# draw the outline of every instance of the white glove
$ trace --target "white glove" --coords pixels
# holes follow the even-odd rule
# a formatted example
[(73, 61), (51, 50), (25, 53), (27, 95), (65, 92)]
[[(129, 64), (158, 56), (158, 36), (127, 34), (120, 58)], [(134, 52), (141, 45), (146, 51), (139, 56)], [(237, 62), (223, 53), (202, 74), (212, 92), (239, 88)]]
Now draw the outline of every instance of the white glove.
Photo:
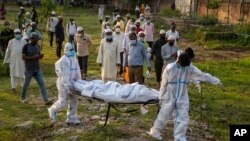
[(224, 85), (220, 82), (216, 85), (222, 89), (224, 89)]

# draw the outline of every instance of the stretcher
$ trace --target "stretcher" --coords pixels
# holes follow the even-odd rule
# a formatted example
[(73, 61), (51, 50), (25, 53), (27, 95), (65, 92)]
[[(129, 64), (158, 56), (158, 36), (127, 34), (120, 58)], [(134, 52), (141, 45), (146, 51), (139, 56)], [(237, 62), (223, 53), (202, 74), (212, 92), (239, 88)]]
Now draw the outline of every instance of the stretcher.
[(93, 97), (89, 97), (81, 95), (81, 92), (79, 92), (75, 90), (71, 90), (71, 93), (85, 98), (88, 100), (94, 100), (104, 103), (107, 103), (108, 104), (108, 108), (106, 114), (105, 121), (103, 126), (105, 127), (107, 124), (109, 117), (110, 113), (110, 109), (112, 108), (117, 111), (120, 112), (124, 113), (128, 113), (133, 112), (139, 110), (139, 108), (126, 111), (122, 111), (118, 109), (115, 105), (116, 105), (123, 104), (121, 105), (128, 104), (139, 104), (144, 106), (150, 104), (155, 104), (157, 107), (157, 114), (158, 114), (160, 106), (159, 105), (159, 99), (155, 99), (149, 100), (145, 102), (140, 102), (124, 103), (112, 102), (108, 102), (108, 103), (106, 102), (102, 99), (97, 98)]

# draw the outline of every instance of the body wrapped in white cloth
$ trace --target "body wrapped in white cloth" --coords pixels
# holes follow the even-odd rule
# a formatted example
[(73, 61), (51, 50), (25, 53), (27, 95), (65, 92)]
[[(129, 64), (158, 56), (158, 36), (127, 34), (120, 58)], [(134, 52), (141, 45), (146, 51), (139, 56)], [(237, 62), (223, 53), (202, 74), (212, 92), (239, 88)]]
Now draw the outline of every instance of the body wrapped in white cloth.
[(96, 80), (88, 81), (80, 80), (74, 83), (74, 85), (73, 90), (81, 93), (82, 96), (84, 96), (92, 98), (96, 98), (101, 99), (108, 103), (131, 103), (142, 102), (146, 102), (150, 100), (158, 100), (159, 93), (160, 92), (154, 89), (148, 88), (145, 86), (137, 83), (121, 85), (120, 83), (112, 81), (108, 81), (107, 83), (104, 83), (100, 80)]

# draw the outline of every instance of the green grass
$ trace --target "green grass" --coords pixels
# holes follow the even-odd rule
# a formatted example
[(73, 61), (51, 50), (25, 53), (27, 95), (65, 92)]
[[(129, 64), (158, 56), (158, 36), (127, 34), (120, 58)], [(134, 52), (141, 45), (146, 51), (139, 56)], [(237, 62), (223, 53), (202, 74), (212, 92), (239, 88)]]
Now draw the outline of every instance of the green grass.
[[(12, 94), (11, 91), (9, 75), (5, 73), (5, 69), (0, 69), (0, 134), (1, 140), (7, 141), (12, 140), (39, 140), (39, 138), (45, 140), (66, 140), (71, 136), (77, 135), (82, 140), (115, 140), (121, 138), (126, 138), (142, 136), (147, 139), (151, 139), (144, 135), (152, 125), (156, 117), (156, 106), (149, 106), (150, 112), (146, 115), (142, 115), (138, 112), (127, 114), (122, 114), (112, 110), (110, 115), (119, 118), (118, 122), (112, 121), (104, 128), (95, 121), (86, 122), (83, 126), (77, 127), (66, 127), (73, 131), (62, 134), (50, 134), (62, 129), (62, 125), (53, 126), (49, 122), (47, 111), (48, 106), (43, 106), (41, 97), (37, 83), (33, 80), (28, 90), (28, 96), (29, 104), (23, 104), (19, 102), (20, 92), (20, 87), (18, 87), (18, 94)], [(215, 60), (212, 62), (207, 61), (195, 63), (201, 70), (212, 74), (219, 77), (225, 85), (225, 92), (216, 87), (209, 84), (202, 84), (203, 90), (203, 103), (208, 106), (203, 111), (203, 116), (200, 118), (200, 95), (195, 88), (190, 87), (190, 115), (192, 120), (202, 121), (210, 125), (209, 131), (221, 140), (229, 140), (229, 124), (250, 124), (250, 91), (249, 87), (250, 81), (250, 57), (245, 59), (222, 61)], [(89, 70), (88, 74), (93, 77), (100, 78), (100, 68), (96, 63), (97, 51), (100, 40), (100, 27), (95, 10), (91, 9), (67, 8), (59, 8), (63, 13), (65, 20), (64, 24), (69, 21), (70, 15), (74, 17), (78, 25), (82, 25), (86, 33), (90, 35), (93, 41), (93, 45), (90, 50), (89, 61)], [(47, 91), (50, 97), (57, 97), (56, 80), (56, 76), (54, 70), (54, 64), (56, 60), (55, 47), (55, 43), (53, 48), (49, 47), (47, 34), (44, 32), (44, 44), (42, 52), (46, 55), (41, 62)], [(93, 110), (88, 110), (96, 104), (91, 104), (85, 101), (79, 101), (79, 112), (80, 120), (85, 120), (86, 117), (90, 117), (95, 114), (98, 115), (105, 114), (105, 111)], [(18, 124), (31, 119), (34, 123), (31, 129), (19, 129), (15, 127)], [(66, 108), (58, 115), (59, 123), (66, 119)], [(155, 77), (147, 84), (155, 88)], [(162, 22), (156, 22), (157, 32), (161, 26)], [(8, 17), (13, 20), (14, 12), (9, 12)], [(139, 106), (128, 106), (129, 109), (137, 108)], [(0, 59), (1, 65), (4, 59)], [(126, 121), (124, 117), (130, 117)], [(137, 119), (135, 122), (131, 119)]]

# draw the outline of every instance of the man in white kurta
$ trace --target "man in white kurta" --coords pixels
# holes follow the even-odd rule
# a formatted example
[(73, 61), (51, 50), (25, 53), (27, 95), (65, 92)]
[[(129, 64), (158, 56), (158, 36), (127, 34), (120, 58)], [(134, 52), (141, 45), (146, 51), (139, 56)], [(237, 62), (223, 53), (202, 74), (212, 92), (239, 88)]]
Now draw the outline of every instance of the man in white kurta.
[[(121, 30), (119, 26), (116, 26), (115, 31), (114, 33), (113, 31), (113, 35), (114, 41), (115, 39), (118, 43), (118, 46), (120, 54), (120, 64), (124, 64), (123, 63), (123, 58), (124, 50), (122, 46), (123, 44), (124, 34), (125, 33), (121, 32)], [(123, 73), (123, 69), (122, 65), (120, 65), (119, 72), (120, 77)]]
[(25, 75), (24, 76), (25, 69), (24, 60), (23, 62), (22, 55), (22, 50), (26, 42), (21, 36), (21, 32), (19, 29), (15, 29), (14, 32), (15, 38), (11, 39), (8, 44), (8, 46), (6, 52), (6, 53), (3, 64), (9, 65), (10, 69), (10, 73), (12, 90), (15, 94), (16, 91), (17, 81), (20, 77), (21, 81), (21, 86), (24, 81)]
[(98, 53), (97, 62), (101, 67), (101, 74), (102, 80), (104, 83), (108, 81), (116, 81), (117, 77), (117, 66), (121, 65), (120, 64), (120, 51), (118, 46), (118, 42), (115, 40), (113, 40), (112, 31), (111, 29), (107, 29), (105, 32), (106, 36), (103, 40), (102, 38), (100, 45)]

